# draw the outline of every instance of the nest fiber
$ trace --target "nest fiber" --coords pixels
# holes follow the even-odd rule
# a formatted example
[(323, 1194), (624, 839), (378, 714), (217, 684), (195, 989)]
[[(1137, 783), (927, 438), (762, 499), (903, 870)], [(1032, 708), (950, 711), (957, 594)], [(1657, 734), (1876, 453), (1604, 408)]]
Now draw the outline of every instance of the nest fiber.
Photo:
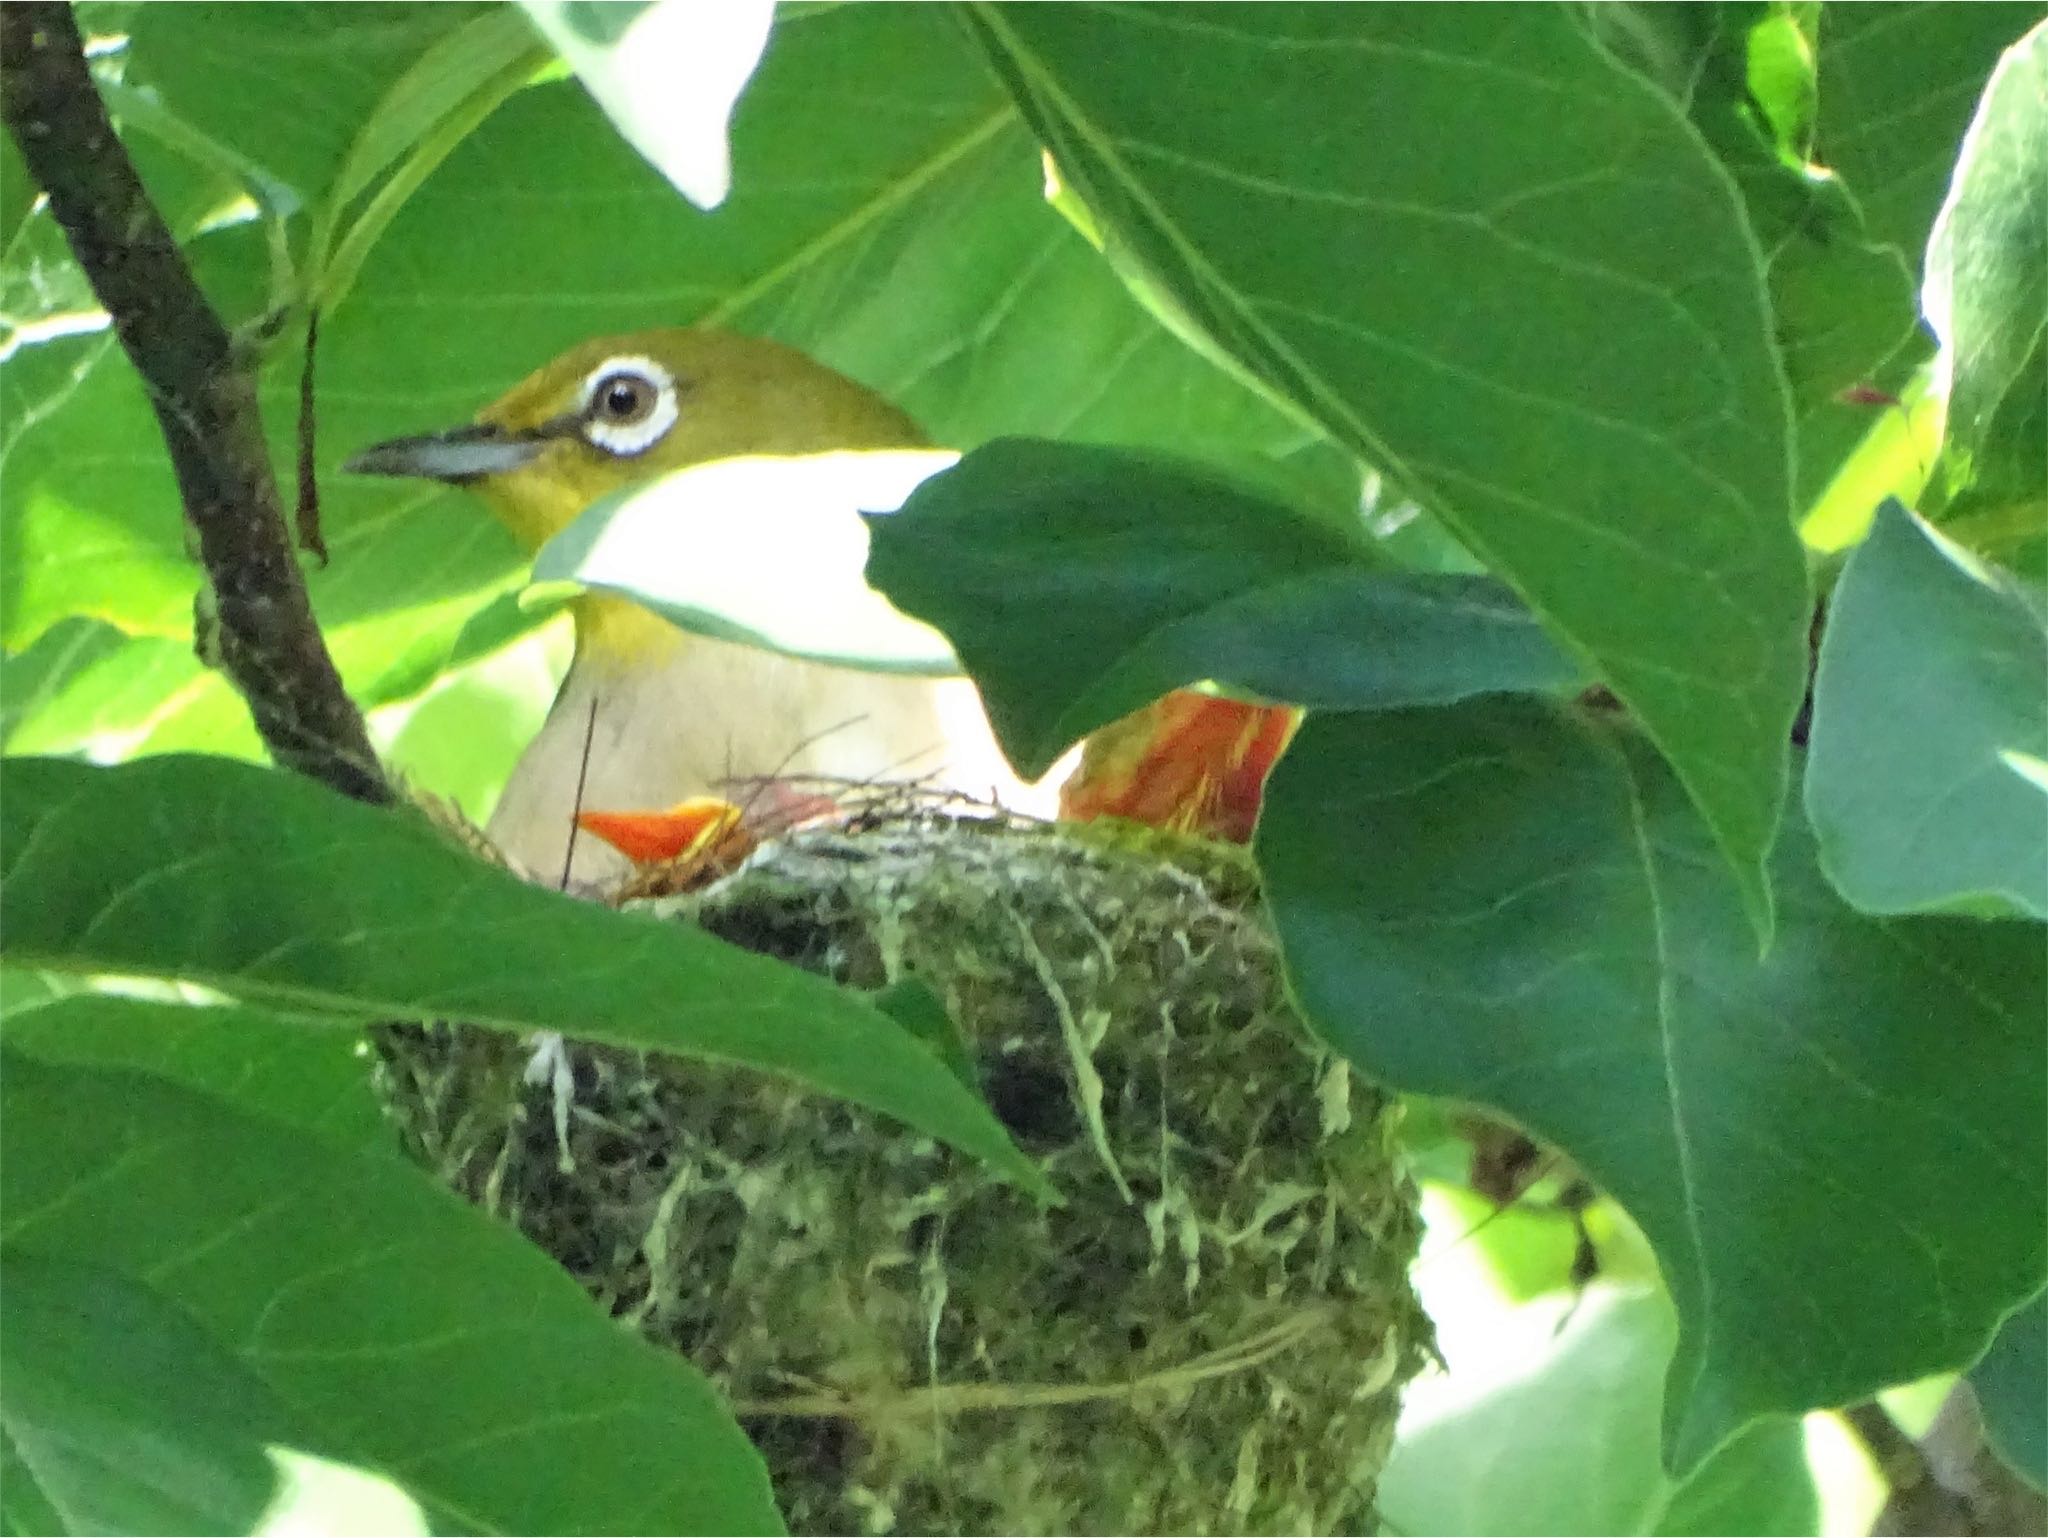
[(795, 1532), (1366, 1532), (1403, 1385), (1426, 1357), (1429, 1335), (1406, 1279), (1418, 1234), (1412, 1191), (1394, 1155), (1389, 1101), (1313, 1042), (1286, 1006), (1248, 867), (1237, 850), (1064, 828), (910, 815), (789, 836), (702, 891), (647, 907), (851, 985), (941, 1002), (958, 1037), (939, 1042), (1066, 1198), (1044, 1209), (978, 1164), (888, 1120), (766, 1076), (629, 1051), (571, 1045), (574, 1093), (559, 1129), (548, 1089), (523, 1085), (524, 1044), (466, 1027), (390, 1030), (383, 1040), (386, 1093), (416, 1152), (459, 1189), (516, 1222), (624, 1320), (686, 1355), (723, 1387), (761, 1450)]

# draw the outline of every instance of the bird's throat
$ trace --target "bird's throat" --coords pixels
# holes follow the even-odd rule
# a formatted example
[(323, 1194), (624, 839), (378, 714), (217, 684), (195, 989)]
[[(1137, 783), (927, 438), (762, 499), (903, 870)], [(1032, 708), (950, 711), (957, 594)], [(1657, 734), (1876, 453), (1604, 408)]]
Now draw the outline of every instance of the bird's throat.
[(598, 593), (588, 593), (571, 603), (577, 658), (607, 672), (638, 669), (661, 664), (690, 641), (689, 636), (672, 624), (631, 601)]

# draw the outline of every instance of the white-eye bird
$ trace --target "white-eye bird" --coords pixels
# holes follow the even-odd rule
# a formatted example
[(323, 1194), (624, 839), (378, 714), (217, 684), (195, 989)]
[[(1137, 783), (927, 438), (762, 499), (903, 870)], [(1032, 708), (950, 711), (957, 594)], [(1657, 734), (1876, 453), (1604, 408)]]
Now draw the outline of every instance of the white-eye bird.
[[(626, 860), (595, 837), (573, 835), (578, 810), (660, 808), (758, 776), (862, 781), (893, 776), (1011, 800), (1022, 791), (992, 740), (974, 688), (968, 681), (865, 673), (690, 634), (623, 598), (592, 592), (573, 600), (574, 658), (543, 727), (516, 765), (486, 830), (499, 849), (540, 880), (559, 880), (573, 844), (572, 883), (610, 882), (629, 870)], [(734, 457), (922, 447), (930, 442), (911, 419), (864, 387), (784, 345), (709, 329), (674, 328), (591, 340), (549, 362), (462, 427), (375, 444), (343, 466), (358, 473), (432, 478), (474, 490), (530, 554), (601, 497), (686, 467)]]

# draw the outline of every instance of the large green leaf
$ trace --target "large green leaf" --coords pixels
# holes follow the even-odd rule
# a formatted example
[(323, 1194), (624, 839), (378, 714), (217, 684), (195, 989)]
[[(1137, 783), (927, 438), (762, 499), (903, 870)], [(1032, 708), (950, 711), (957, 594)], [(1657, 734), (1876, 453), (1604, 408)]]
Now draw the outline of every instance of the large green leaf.
[(1969, 1380), (1979, 1402), (1987, 1434), (2004, 1461), (2039, 1489), (2048, 1490), (2048, 1292), (2007, 1319), (1985, 1356), (1970, 1372)]
[(2048, 596), (2024, 594), (2012, 580), (1981, 564), (1892, 501), (1848, 561), (1833, 598), (1821, 649), (1806, 777), (1806, 803), (1827, 875), (1853, 905), (1876, 914), (1984, 907), (2048, 918)]
[(1819, 1517), (1798, 1426), (1787, 1422), (1750, 1429), (1681, 1484), (1661, 1466), (1655, 1428), (1660, 1384), (1676, 1335), (1668, 1300), (1653, 1292), (1622, 1292), (1602, 1285), (1574, 1305), (1552, 1298), (1504, 1312), (1470, 1304), (1439, 1322), (1439, 1343), (1450, 1371), (1411, 1387), (1404, 1408), (1404, 1428), (1380, 1486), (1380, 1504), (1391, 1531), (1406, 1534), (1652, 1533), (1657, 1534), (1806, 1534)]
[(417, 1508), (395, 1487), (354, 1470), (357, 1500), (373, 1490), (383, 1497), (377, 1509), (337, 1510), (332, 1497), (313, 1509), (292, 1510), (291, 1465), (315, 1452), (337, 1452), (254, 1370), (205, 1332), (193, 1317), (144, 1283), (105, 1268), (71, 1265), (10, 1249), (0, 1251), (0, 1281), (8, 1301), (0, 1316), (0, 1366), (9, 1388), (0, 1421), (0, 1473), (5, 1475), (9, 1531), (76, 1534), (252, 1532), (296, 1520), (324, 1530), (419, 1529)]
[(312, 1130), (354, 1147), (397, 1146), (371, 1088), (367, 1048), (360, 1033), (332, 1019), (287, 1018), (265, 1010), (227, 1004), (179, 1004), (85, 992), (25, 1003), (15, 1002), (0, 1006), (0, 1040), (9, 1050), (47, 1062), (90, 1068), (133, 1068), (211, 1094), (238, 1107)]
[(2048, 523), (2048, 261), (2048, 22), (2042, 22), (2001, 57), (1968, 132), (1929, 246), (1923, 301), (1928, 319), (1940, 337), (1949, 398), (1944, 463), (1948, 487), (1976, 495), (1948, 509), (1952, 517), (1981, 511), (1983, 503), (2012, 508), (2038, 539)]
[[(443, 1529), (482, 1531), (764, 1532), (777, 1527), (764, 1469), (715, 1393), (688, 1363), (619, 1331), (564, 1273), (522, 1239), (397, 1160), (355, 1154), (143, 1074), (56, 1068), (10, 1054), (0, 1084), (0, 1183), (7, 1250), (119, 1277), (66, 1330), (68, 1373), (46, 1348), (9, 1367), (9, 1411), (26, 1388), (45, 1441), (76, 1440), (117, 1429), (156, 1448), (164, 1475), (179, 1478), (233, 1464), (238, 1479), (204, 1490), (206, 1501), (244, 1507), (259, 1494), (254, 1468), (267, 1442), (313, 1438), (311, 1449), (395, 1479)], [(164, 1392), (114, 1397), (108, 1353), (169, 1309), (190, 1319), (134, 1366)], [(125, 1506), (136, 1530), (165, 1531), (202, 1513)], [(131, 1499), (145, 1499), (153, 1468), (128, 1464)], [(252, 1377), (268, 1394), (244, 1393)]]
[[(1865, 397), (1899, 393), (1929, 350), (1916, 328), (1915, 286), (1906, 257), (1868, 236), (1859, 210), (1838, 179), (1809, 163), (1805, 109), (1782, 99), (1788, 91), (1813, 91), (1812, 56), (1785, 6), (1738, 1), (1712, 4), (1612, 4), (1586, 8), (1594, 33), (1672, 96), (1734, 178), (1762, 253), (1774, 318), (1773, 332), (1796, 416), (1795, 505), (1806, 509), (1825, 490), (1855, 445), (1884, 423)], [(1776, 114), (1761, 94), (1760, 65), (1775, 45), (1781, 76)]]
[(773, 0), (729, 0), (716, 7), (669, 0), (599, 6), (571, 0), (520, 0), (522, 7), (571, 66), (624, 137), (699, 207), (715, 209), (731, 189), (727, 130), (733, 108), (760, 58), (773, 18)]
[(1027, 777), (1043, 773), (1077, 738), (1177, 686), (1210, 678), (1278, 699), (1335, 707), (1442, 701), (1488, 690), (1565, 688), (1580, 681), (1579, 672), (1503, 585), (1484, 577), (1391, 570), (1363, 534), (1299, 513), (1196, 466), (1127, 451), (1020, 439), (990, 443), (917, 488), (900, 512), (874, 520), (869, 577), (896, 605), (943, 631), (979, 685), (993, 726), (1013, 763)]
[(0, 956), (23, 966), (191, 980), (285, 1012), (322, 1012), (352, 1018), (446, 1018), (517, 1030), (535, 1029), (768, 1069), (885, 1112), (988, 1160), (1010, 1178), (1042, 1193), (1046, 1184), (988, 1111), (938, 1060), (853, 992), (681, 925), (615, 912), (530, 885), (456, 848), (417, 819), (359, 805), (294, 776), (224, 760), (170, 754), (109, 770), (49, 759), (0, 759), (0, 887), (9, 911)]
[(1788, 730), (1803, 690), (1808, 587), (1790, 520), (1791, 429), (1759, 254), (1731, 180), (1666, 95), (1598, 49), (1563, 6), (1247, 6), (1222, 9), (1018, 5), (972, 12), (993, 61), (1094, 213), (1202, 329), (1265, 384), (1403, 483), (1608, 680), (1670, 758), (1734, 866), (1753, 921), (1769, 930), (1764, 862), (1784, 800)]
[(1496, 1106), (1566, 1152), (1630, 1211), (1656, 1249), (1681, 1319), (1665, 1410), (1666, 1459), (1685, 1473), (1754, 1417), (1852, 1401), (1889, 1384), (1966, 1363), (2048, 1270), (2048, 1039), (2048, 937), (2033, 923), (1867, 918), (1846, 907), (1820, 875), (1809, 835), (1790, 822), (1773, 863), (1783, 913), (1779, 941), (1761, 962), (1707, 839), (1669, 773), (1636, 735), (1536, 699), (1497, 697), (1444, 708), (1310, 717), (1271, 779), (1255, 845), (1291, 982), (1309, 1019), (1368, 1072), (1397, 1086)]
[(1917, 266), (1950, 181), (1958, 149), (1979, 94), (2000, 53), (2044, 15), (2040, 0), (1996, 0), (1964, 5), (1935, 0), (1877, 6), (1849, 4), (1821, 7), (1816, 157), (1842, 178), (1862, 209), (1867, 228)]
[(289, 192), (294, 216), (308, 218), (335, 181), (372, 110), (423, 53), (491, 9), (473, 2), (425, 7), (387, 0), (341, 7), (273, 0), (256, 9), (230, 4), (200, 4), (172, 10), (138, 6), (128, 25), (130, 83), (146, 87), (211, 154), (253, 167), (252, 191), (267, 183)]

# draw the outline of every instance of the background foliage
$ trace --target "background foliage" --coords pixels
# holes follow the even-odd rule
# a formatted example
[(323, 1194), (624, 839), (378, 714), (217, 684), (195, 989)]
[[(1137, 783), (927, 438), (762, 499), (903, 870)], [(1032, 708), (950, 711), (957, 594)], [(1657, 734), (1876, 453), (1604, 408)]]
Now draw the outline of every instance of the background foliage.
[[(1398, 1531), (1851, 1531), (1839, 1479), (1816, 1486), (1796, 1416), (1971, 1365), (2000, 1452), (2041, 1481), (2040, 1303), (2048, 1271), (2048, 805), (2048, 35), (2039, 6), (812, 6), (667, 4), (609, 7), (470, 5), (85, 6), (109, 105), (211, 298), (248, 337), (281, 467), (293, 455), (301, 328), (254, 323), (319, 306), (318, 458), (460, 419), (563, 346), (601, 332), (699, 320), (789, 340), (893, 397), (967, 458), (876, 527), (871, 579), (954, 640), (1019, 763), (1046, 764), (1081, 734), (1172, 685), (1207, 678), (1317, 707), (1274, 778), (1256, 847), (1296, 992), (1319, 1031), (1387, 1083), (1500, 1112), (1556, 1145), (1610, 1195), (1587, 1216), (1609, 1274), (1558, 1333), (1572, 1223), (1536, 1205), (1481, 1224), (1455, 1121), (1421, 1098), (1409, 1118), (1436, 1239), (1417, 1271), (1449, 1368), (1417, 1389), (1384, 1499)], [(248, 1529), (264, 1518), (523, 1530), (755, 1530), (777, 1521), (761, 1467), (700, 1378), (617, 1335), (546, 1261), (389, 1157), (364, 1088), (356, 1025), (458, 1006), (506, 1028), (559, 1027), (777, 1066), (1031, 1175), (981, 1106), (869, 1004), (511, 883), (264, 769), (239, 701), (191, 652), (194, 575), (148, 402), (8, 146), (0, 151), (0, 714), (4, 767), (4, 1509), (13, 1530)], [(481, 817), (548, 698), (562, 640), (502, 535), (459, 496), (323, 476), (329, 564), (309, 576), (330, 646), (397, 766)], [(577, 988), (475, 962), (505, 932), (554, 935), (588, 962)], [(660, 61), (688, 58), (706, 110), (673, 118)]]

